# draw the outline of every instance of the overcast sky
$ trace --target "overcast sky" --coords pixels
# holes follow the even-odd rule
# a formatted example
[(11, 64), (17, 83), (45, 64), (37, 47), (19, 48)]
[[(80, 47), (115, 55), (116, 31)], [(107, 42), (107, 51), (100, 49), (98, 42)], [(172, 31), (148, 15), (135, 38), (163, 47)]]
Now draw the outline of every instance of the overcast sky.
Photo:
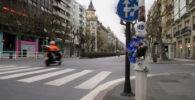
[[(106, 27), (110, 27), (113, 32), (114, 32), (115, 36), (116, 36), (124, 43), (125, 43), (124, 26), (121, 26), (120, 24), (120, 20), (117, 14), (116, 13), (116, 7), (119, 0), (92, 0), (92, 1), (94, 5), (95, 10), (96, 8), (96, 15), (98, 16), (98, 20), (103, 23), (104, 26)], [(81, 4), (85, 7), (87, 8), (90, 2), (90, 0), (76, 0), (77, 2)], [(148, 10), (151, 6), (153, 4), (154, 0), (145, 0), (146, 10), (147, 12)]]

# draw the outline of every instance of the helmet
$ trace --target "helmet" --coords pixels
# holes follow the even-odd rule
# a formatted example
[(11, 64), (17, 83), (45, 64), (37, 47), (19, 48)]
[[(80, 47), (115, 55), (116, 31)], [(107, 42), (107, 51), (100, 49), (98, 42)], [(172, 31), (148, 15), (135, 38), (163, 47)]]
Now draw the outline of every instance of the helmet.
[(55, 41), (51, 41), (50, 44), (51, 45), (55, 45)]

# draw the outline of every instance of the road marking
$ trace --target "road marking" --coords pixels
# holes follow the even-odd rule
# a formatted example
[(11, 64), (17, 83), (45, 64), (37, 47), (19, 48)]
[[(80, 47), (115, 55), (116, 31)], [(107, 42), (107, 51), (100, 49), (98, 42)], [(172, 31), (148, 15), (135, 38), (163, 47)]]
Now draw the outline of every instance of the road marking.
[[(94, 100), (97, 95), (102, 91), (109, 87), (110, 86), (115, 85), (113, 84), (117, 84), (117, 85), (125, 80), (123, 79), (125, 78), (121, 78), (121, 79), (114, 80), (103, 84), (104, 85), (101, 85), (96, 88), (88, 94), (80, 99), (81, 100)], [(131, 76), (131, 78), (132, 78), (132, 77)]]
[[(118, 79), (111, 81), (105, 83), (101, 85), (94, 89), (92, 90), (94, 91), (92, 91), (85, 96), (80, 99), (81, 100), (94, 100), (97, 95), (104, 90), (110, 87), (110, 86), (114, 86), (112, 87), (116, 86), (121, 83), (124, 82), (125, 79), (123, 78), (119, 78), (121, 79)], [(152, 77), (162, 75), (171, 75), (168, 73), (161, 73), (159, 74), (149, 74), (148, 77)], [(135, 79), (135, 76), (131, 76), (130, 78), (131, 80)]]
[(60, 86), (65, 84), (78, 78), (92, 72), (91, 70), (84, 70), (84, 71), (70, 75), (62, 78), (56, 79), (56, 80), (45, 83), (47, 85)]
[(1, 65), (0, 66), (1, 69), (8, 68), (17, 67), (14, 65), (8, 65), (10, 66), (4, 65), (5, 66)]
[(35, 74), (49, 71), (58, 69), (56, 68), (51, 68), (47, 69), (44, 69), (30, 72), (26, 72), (22, 73), (14, 74), (6, 76), (4, 76), (0, 77), (0, 79), (8, 79), (20, 77), (27, 75)]
[(9, 68), (0, 69), (0, 71), (12, 70), (25, 68), (29, 68), (31, 66), (24, 66), (20, 67), (16, 67), (12, 68), (13, 67)]
[(84, 82), (78, 86), (74, 87), (76, 88), (83, 89), (92, 89), (96, 86), (107, 77), (112, 73), (110, 72), (105, 71), (101, 72), (96, 75), (90, 79)]
[(42, 67), (36, 67), (34, 68), (30, 68), (24, 69), (14, 70), (10, 71), (0, 72), (0, 76), (2, 74), (7, 74), (14, 73), (18, 72), (27, 71), (38, 69), (44, 68)]
[(17, 80), (21, 82), (25, 82), (29, 83), (41, 80), (55, 76), (66, 73), (70, 72), (76, 69), (66, 69), (64, 70), (63, 70), (55, 72), (48, 73), (36, 76), (24, 79), (19, 80)]

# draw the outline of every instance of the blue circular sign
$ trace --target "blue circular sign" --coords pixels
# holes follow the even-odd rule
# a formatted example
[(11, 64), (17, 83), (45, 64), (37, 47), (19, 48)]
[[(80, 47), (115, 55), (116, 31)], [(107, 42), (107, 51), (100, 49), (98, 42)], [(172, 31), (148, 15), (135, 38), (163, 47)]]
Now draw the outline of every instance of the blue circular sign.
[(138, 19), (138, 8), (139, 10), (138, 4), (138, 0), (121, 0), (118, 2), (117, 9), (117, 13), (122, 20), (129, 22), (134, 21)]

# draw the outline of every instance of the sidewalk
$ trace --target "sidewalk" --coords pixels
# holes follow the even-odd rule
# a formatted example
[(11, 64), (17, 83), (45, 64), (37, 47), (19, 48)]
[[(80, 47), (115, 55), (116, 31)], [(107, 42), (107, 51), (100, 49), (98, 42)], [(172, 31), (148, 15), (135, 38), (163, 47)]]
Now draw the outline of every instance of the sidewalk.
[(195, 60), (193, 59), (184, 59), (178, 58), (174, 58), (175, 61), (179, 61), (188, 62), (193, 62), (191, 61), (195, 62)]
[[(148, 99), (146, 100), (195, 100), (195, 76), (187, 73), (175, 73), (168, 75), (164, 75), (149, 77), (148, 80)], [(120, 95), (121, 92), (123, 92), (124, 83), (118, 85), (109, 91), (104, 94), (103, 100), (135, 100), (135, 97), (125, 97)], [(135, 88), (134, 80), (131, 81), (132, 90), (134, 91), (135, 90), (134, 86)], [(96, 99), (99, 100), (101, 99)], [(98, 98), (97, 96), (96, 98)]]
[(188, 63), (195, 63), (195, 60), (190, 59), (186, 59), (174, 58), (175, 59), (165, 60), (166, 61), (159, 60), (156, 62), (151, 61), (148, 63), (153, 64), (170, 64), (181, 63), (185, 63), (183, 62)]

